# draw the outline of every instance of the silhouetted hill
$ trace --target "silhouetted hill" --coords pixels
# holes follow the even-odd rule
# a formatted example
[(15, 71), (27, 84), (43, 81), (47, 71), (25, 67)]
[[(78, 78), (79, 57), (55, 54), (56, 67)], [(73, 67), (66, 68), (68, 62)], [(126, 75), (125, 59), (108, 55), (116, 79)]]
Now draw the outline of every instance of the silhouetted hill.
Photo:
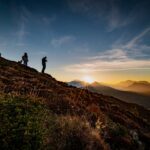
[(117, 86), (121, 87), (125, 87), (124, 88), (129, 86), (133, 84), (135, 82), (131, 80), (126, 80), (128, 81), (123, 81), (117, 84)]
[(133, 81), (129, 80), (127, 81), (121, 82), (118, 84), (114, 86), (123, 90), (136, 92), (145, 94), (150, 95), (150, 83), (146, 81)]
[(113, 88), (102, 84), (97, 82), (95, 82), (91, 84), (86, 84), (85, 82), (79, 81), (72, 81), (68, 83), (70, 85), (82, 88), (85, 88), (93, 92), (95, 92), (106, 95), (112, 96), (117, 98), (126, 102), (139, 104), (140, 105), (144, 106), (144, 107), (149, 109), (150, 107), (150, 96), (128, 91), (124, 91)]
[(0, 130), (0, 149), (38, 149), (79, 150), (88, 150), (113, 149), (111, 150), (120, 149), (139, 149), (137, 148), (149, 149), (150, 145), (150, 112), (141, 106), (124, 102), (118, 99), (113, 97), (91, 92), (89, 90), (77, 88), (58, 81), (49, 75), (40, 73), (34, 69), (24, 66), (15, 62), (0, 58)]

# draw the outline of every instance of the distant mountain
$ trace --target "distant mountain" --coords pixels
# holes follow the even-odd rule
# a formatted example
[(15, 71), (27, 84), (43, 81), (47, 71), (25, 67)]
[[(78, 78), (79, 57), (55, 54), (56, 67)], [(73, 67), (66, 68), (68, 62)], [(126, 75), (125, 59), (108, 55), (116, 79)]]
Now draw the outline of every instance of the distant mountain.
[(83, 81), (77, 80), (73, 80), (75, 81), (68, 82), (68, 85), (74, 86), (80, 88), (81, 88), (87, 85), (88, 84)]
[(123, 81), (117, 84), (115, 85), (119, 87), (125, 88), (133, 84), (135, 81), (129, 80), (125, 80), (127, 81)]
[[(102, 84), (97, 82), (95, 82), (91, 84), (89, 84), (85, 87), (85, 83), (81, 81), (71, 81), (73, 82), (69, 82), (69, 86), (70, 85), (78, 87), (86, 88), (93, 92), (101, 93), (102, 94), (112, 96), (122, 100), (126, 102), (133, 103), (135, 103), (143, 106), (147, 108), (150, 108), (150, 96), (141, 94), (142, 93), (137, 93), (128, 91), (124, 91), (113, 88)], [(129, 85), (132, 82), (128, 82)]]
[(146, 81), (132, 81), (128, 80), (128, 81), (121, 82), (114, 86), (114, 87), (127, 91), (131, 91), (141, 93), (150, 95), (150, 83)]

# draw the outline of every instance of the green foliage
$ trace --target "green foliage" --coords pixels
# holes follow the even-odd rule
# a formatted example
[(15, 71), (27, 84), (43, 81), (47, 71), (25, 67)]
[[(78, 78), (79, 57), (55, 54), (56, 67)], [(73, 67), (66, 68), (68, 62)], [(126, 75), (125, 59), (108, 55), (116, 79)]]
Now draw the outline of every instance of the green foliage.
[[(61, 116), (63, 117), (58, 117), (56, 125), (55, 132), (52, 133), (56, 135), (52, 136), (55, 137), (52, 145), (55, 145), (54, 150), (58, 149), (63, 150), (86, 150), (93, 149), (95, 150), (106, 149), (106, 145), (105, 144), (101, 138), (97, 131), (93, 130), (89, 125), (84, 119), (82, 120), (77, 117), (69, 116)], [(58, 131), (60, 132), (57, 132)]]
[(104, 149), (105, 145), (101, 139), (99, 135), (92, 131), (88, 123), (84, 120), (79, 119), (78, 117), (68, 116), (57, 116), (51, 113), (45, 105), (23, 98), (16, 97), (11, 99), (8, 95), (7, 97), (0, 98), (0, 149), (7, 150), (46, 150), (80, 150), (92, 148), (99, 149)]
[(127, 133), (128, 133), (126, 128), (122, 125), (118, 123), (111, 122), (109, 125), (109, 131), (112, 136), (117, 137), (122, 137), (127, 135)]
[(16, 98), (7, 98), (0, 101), (0, 149), (24, 149), (22, 150), (28, 149), (28, 150), (32, 149), (32, 150), (36, 149), (40, 149), (44, 146), (44, 142), (46, 134), (48, 129), (46, 128), (45, 127), (46, 123), (53, 124), (52, 121), (54, 120), (51, 115), (50, 117), (50, 112), (43, 106), (39, 104), (35, 103), (32, 102), (26, 99)]

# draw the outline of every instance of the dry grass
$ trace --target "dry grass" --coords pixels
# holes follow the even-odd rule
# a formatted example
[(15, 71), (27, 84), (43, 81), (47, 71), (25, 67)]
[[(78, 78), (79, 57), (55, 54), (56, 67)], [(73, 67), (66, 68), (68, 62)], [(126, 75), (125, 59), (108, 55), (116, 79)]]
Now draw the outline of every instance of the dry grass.
[[(125, 103), (119, 100), (112, 97), (102, 95), (95, 93), (90, 92), (87, 90), (68, 86), (64, 83), (56, 81), (55, 79), (48, 75), (39, 73), (35, 70), (21, 65), (14, 62), (10, 62), (2, 59), (0, 62), (0, 70), (4, 70), (0, 74), (0, 96), (4, 98), (8, 97), (14, 98), (18, 97), (21, 98), (30, 99), (31, 101), (40, 105), (45, 105), (46, 109), (50, 110), (52, 114), (58, 118), (55, 121), (56, 129), (52, 130), (56, 137), (56, 141), (49, 137), (45, 142), (46, 143), (53, 142), (57, 144), (62, 142), (62, 147), (65, 142), (63, 140), (67, 141), (69, 140), (73, 142), (68, 145), (75, 144), (76, 140), (81, 142), (83, 145), (87, 145), (86, 143), (91, 146), (84, 146), (89, 150), (93, 148), (93, 145), (101, 146), (104, 150), (108, 148), (107, 144), (108, 142), (112, 150), (116, 145), (122, 149), (126, 144), (128, 150), (134, 147), (133, 139), (129, 133), (130, 130), (137, 130), (140, 138), (145, 147), (149, 147), (150, 133), (150, 127), (149, 123), (150, 119), (150, 112), (146, 110), (142, 107), (132, 104)], [(115, 133), (120, 135), (119, 139), (114, 138)], [(47, 120), (50, 118), (47, 116), (43, 116)], [(121, 133), (126, 131), (127, 135)], [(56, 133), (61, 133), (61, 132), (65, 133), (61, 135)], [(114, 141), (116, 144), (115, 146), (113, 145)], [(109, 122), (113, 122), (112, 124)], [(130, 139), (129, 141), (126, 139)], [(89, 141), (90, 143), (86, 142)]]

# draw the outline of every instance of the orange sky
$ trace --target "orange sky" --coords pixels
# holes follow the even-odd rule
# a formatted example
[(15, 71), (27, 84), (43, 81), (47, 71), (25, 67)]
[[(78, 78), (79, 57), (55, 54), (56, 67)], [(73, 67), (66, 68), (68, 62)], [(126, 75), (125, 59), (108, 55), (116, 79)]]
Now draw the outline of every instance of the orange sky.
[(81, 73), (77, 72), (77, 73), (64, 72), (56, 71), (55, 69), (54, 73), (52, 70), (47, 71), (50, 73), (53, 72), (52, 75), (58, 80), (62, 81), (66, 81), (79, 80), (84, 80), (82, 79), (86, 76), (90, 76), (94, 81), (102, 82), (110, 84), (118, 83), (118, 82), (127, 80), (142, 81), (149, 81), (150, 83), (150, 70), (141, 70), (137, 69), (139, 70), (132, 70), (116, 71), (111, 71), (103, 72), (105, 71), (99, 72), (85, 73)]

